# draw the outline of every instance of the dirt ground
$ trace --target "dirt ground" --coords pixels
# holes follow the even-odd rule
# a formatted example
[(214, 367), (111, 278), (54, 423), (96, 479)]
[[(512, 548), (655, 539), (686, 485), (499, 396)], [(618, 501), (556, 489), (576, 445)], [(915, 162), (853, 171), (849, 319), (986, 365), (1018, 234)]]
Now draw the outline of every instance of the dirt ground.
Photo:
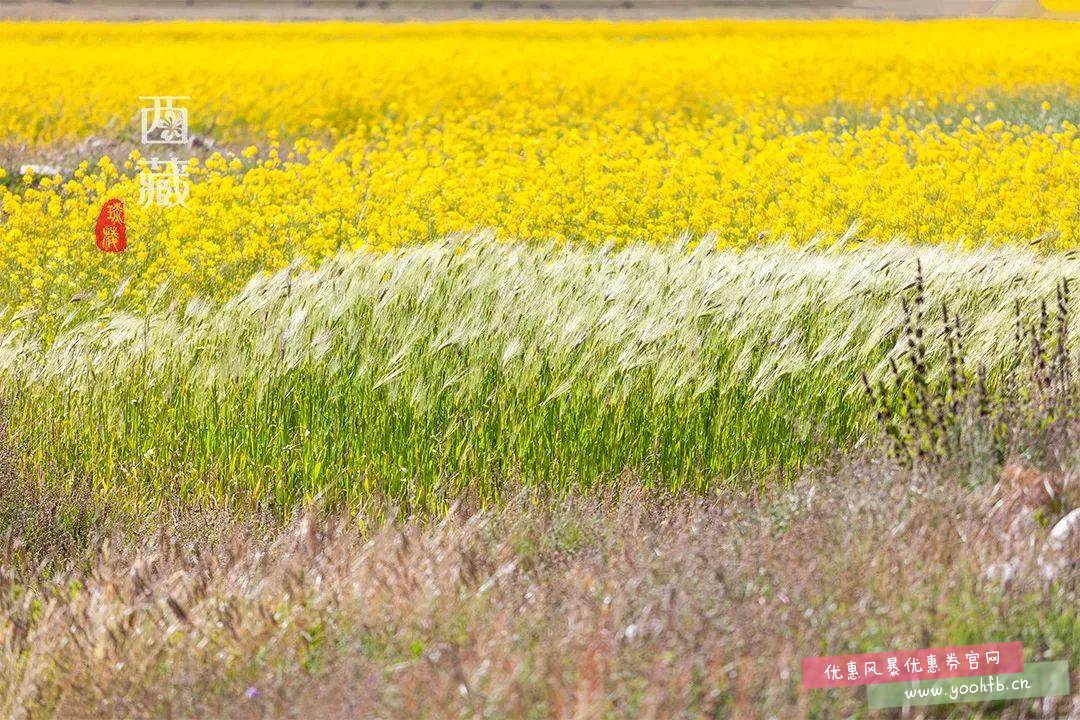
[(552, 18), (558, 19), (585, 18), (618, 20), (709, 17), (755, 18), (891, 17), (908, 18), (963, 16), (1039, 16), (1045, 14), (1038, 0), (237, 0), (231, 3), (220, 0), (149, 0), (137, 3), (120, 0), (0, 0), (0, 19), (80, 19), (115, 20), (216, 19), (281, 21), (340, 20), (397, 22), (409, 20), (439, 21), (444, 20)]

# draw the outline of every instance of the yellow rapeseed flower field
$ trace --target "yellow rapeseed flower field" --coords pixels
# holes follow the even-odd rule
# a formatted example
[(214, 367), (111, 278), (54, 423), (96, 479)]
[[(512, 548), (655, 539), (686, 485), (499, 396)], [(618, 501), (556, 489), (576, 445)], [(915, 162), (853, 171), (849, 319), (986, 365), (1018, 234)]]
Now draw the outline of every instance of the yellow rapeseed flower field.
[[(141, 303), (164, 283), (184, 294), (223, 295), (244, 284), (251, 273), (302, 259), (314, 262), (343, 248), (376, 250), (479, 229), (492, 229), (500, 240), (548, 240), (595, 243), (664, 242), (684, 234), (733, 248), (772, 240), (795, 243), (903, 239), (967, 245), (1021, 241), (1070, 248), (1080, 243), (1080, 25), (1051, 21), (829, 22), (696, 22), (684, 23), (533, 22), (372, 25), (0, 23), (0, 157), (71, 159), (56, 177), (23, 176), (12, 162), (0, 182), (0, 302), (14, 308), (53, 308), (80, 294), (112, 294), (123, 282), (127, 297)], [(138, 173), (155, 148), (139, 146), (139, 110), (146, 95), (187, 95), (192, 134), (214, 142), (215, 153), (193, 162), (187, 207), (140, 207)], [(103, 201), (121, 197), (128, 207), (128, 253), (105, 257), (95, 247), (91, 231)]]

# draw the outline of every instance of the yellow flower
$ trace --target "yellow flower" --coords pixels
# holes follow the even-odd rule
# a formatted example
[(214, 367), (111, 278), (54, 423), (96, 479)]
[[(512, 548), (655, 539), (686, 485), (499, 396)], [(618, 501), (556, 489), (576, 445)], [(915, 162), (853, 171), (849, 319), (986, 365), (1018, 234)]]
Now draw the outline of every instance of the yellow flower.
[[(697, 21), (645, 23), (523, 23), (248, 25), (213, 23), (116, 25), (0, 23), (0, 66), (21, 69), (0, 85), (0, 144), (40, 148), (96, 138), (138, 138), (138, 110), (146, 87), (176, 88), (184, 96), (193, 134), (212, 138), (221, 152), (190, 164), (190, 192), (183, 207), (141, 206), (139, 176), (148, 161), (135, 149), (120, 166), (93, 156), (69, 178), (0, 186), (0, 304), (41, 306), (44, 286), (61, 302), (77, 292), (110, 292), (130, 276), (125, 302), (145, 299), (167, 278), (177, 293), (224, 297), (256, 273), (302, 259), (312, 264), (342, 249), (379, 252), (460, 233), (490, 230), (504, 243), (525, 240), (596, 243), (667, 242), (685, 235), (732, 248), (764, 242), (837, 242), (855, 225), (860, 240), (996, 244), (1043, 237), (1043, 246), (1080, 246), (1080, 134), (1068, 120), (1080, 110), (1080, 45), (1068, 23), (950, 21), (923, 23)], [(125, 201), (129, 250), (104, 258), (93, 242), (93, 226), (105, 198)], [(1049, 117), (1049, 96), (1061, 111)]]

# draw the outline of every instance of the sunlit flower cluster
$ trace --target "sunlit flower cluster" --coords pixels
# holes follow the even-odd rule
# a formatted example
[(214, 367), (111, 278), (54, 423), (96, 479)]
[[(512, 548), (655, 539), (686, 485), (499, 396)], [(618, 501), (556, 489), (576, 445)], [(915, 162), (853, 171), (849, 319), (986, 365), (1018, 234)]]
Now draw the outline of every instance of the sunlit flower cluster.
[[(165, 283), (185, 294), (227, 294), (254, 273), (302, 258), (312, 263), (342, 248), (380, 249), (483, 228), (503, 239), (599, 243), (664, 242), (683, 234), (734, 248), (766, 241), (801, 243), (892, 239), (968, 244), (1020, 242), (1071, 248), (1080, 242), (1080, 29), (1066, 22), (844, 23), (534, 23), (362, 25), (94, 24), (0, 24), (0, 156), (76, 158), (55, 177), (20, 176), (17, 167), (0, 168), (0, 305), (51, 308), (76, 296), (116, 293), (145, 302)], [(140, 207), (138, 175), (153, 148), (138, 148), (140, 95), (187, 95), (192, 134), (220, 151), (193, 162), (187, 207)], [(114, 196), (126, 201), (129, 250), (105, 257), (94, 244), (92, 230), (103, 201)]]

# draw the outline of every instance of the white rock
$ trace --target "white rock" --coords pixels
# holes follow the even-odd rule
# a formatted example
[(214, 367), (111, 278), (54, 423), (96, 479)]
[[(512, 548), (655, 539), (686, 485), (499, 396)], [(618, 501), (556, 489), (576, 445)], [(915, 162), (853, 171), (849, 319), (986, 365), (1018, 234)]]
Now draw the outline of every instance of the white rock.
[(997, 581), (1004, 587), (1008, 586), (1014, 578), (1016, 573), (1017, 565), (1016, 560), (1011, 560), (998, 563), (994, 563), (988, 566), (985, 571), (985, 575), (988, 580)]
[(24, 164), (20, 166), (20, 175), (32, 174), (36, 176), (52, 176), (61, 174), (60, 168), (56, 166), (37, 164)]
[(1080, 508), (1076, 508), (1056, 523), (1052, 529), (1044, 545), (1039, 557), (1039, 565), (1048, 580), (1053, 580), (1061, 572), (1072, 564), (1080, 561)]

